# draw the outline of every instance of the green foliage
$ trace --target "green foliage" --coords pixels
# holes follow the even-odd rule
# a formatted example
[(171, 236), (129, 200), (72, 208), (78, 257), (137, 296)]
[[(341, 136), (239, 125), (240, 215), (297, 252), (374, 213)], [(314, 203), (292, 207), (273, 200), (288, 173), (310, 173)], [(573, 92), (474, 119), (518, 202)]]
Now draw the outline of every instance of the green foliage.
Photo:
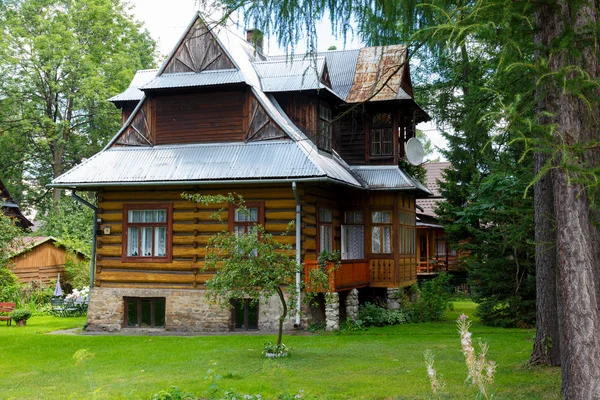
[(451, 304), (450, 299), (451, 288), (449, 284), (450, 276), (446, 273), (442, 273), (434, 278), (423, 283), (419, 293), (417, 301), (410, 306), (414, 322), (420, 322), (439, 321), (443, 317), (445, 312)]
[(359, 314), (356, 323), (359, 327), (364, 327), (375, 326), (379, 327), (383, 326), (403, 324), (411, 322), (411, 318), (405, 310), (399, 309), (387, 309), (373, 303), (368, 302), (359, 307)]
[(190, 393), (184, 392), (177, 386), (172, 386), (167, 389), (162, 390), (152, 395), (151, 400), (193, 400), (198, 398)]
[(68, 250), (74, 251), (78, 251), (90, 257), (92, 239), (93, 217), (93, 211), (88, 207), (83, 205), (70, 196), (65, 197), (54, 203), (52, 208), (38, 218), (42, 222), (38, 234), (44, 236), (52, 236), (59, 240)]
[[(18, 199), (43, 211), (51, 207), (43, 201), (48, 189), (44, 187), (53, 178), (100, 150), (120, 125), (120, 112), (106, 99), (126, 89), (135, 70), (154, 66), (154, 43), (147, 31), (143, 31), (126, 10), (122, 0), (6, 0), (0, 3), (0, 34), (3, 40), (0, 48), (0, 74), (0, 144), (3, 150), (0, 156), (0, 170), (3, 178)], [(27, 179), (27, 188), (22, 182)]]
[(289, 354), (289, 349), (284, 343), (278, 344), (274, 344), (271, 342), (266, 342), (263, 347), (263, 355), (269, 358), (274, 358), (287, 357)]
[(71, 256), (65, 262), (64, 269), (65, 267), (65, 281), (69, 283), (72, 288), (81, 287), (89, 285), (90, 281), (90, 265), (88, 260), (79, 261), (73, 254), (68, 254)]
[[(276, 295), (280, 301), (282, 312), (280, 317), (279, 332), (277, 344), (281, 346), (282, 325), (288, 313), (288, 309), (296, 306), (294, 299), (296, 298), (295, 288), (288, 284), (294, 281), (295, 275), (299, 268), (292, 254), (292, 246), (279, 244), (273, 235), (266, 232), (264, 227), (257, 223), (245, 233), (241, 234), (225, 231), (211, 237), (207, 245), (207, 252), (203, 269), (216, 271), (215, 275), (206, 283), (206, 295), (209, 300), (220, 303), (223, 307), (230, 307), (231, 300), (240, 300), (248, 298), (258, 302), (261, 298), (269, 298)], [(182, 197), (205, 204), (231, 204), (241, 212), (247, 212), (242, 197), (231, 193), (226, 196), (208, 196), (183, 194)], [(287, 289), (288, 297), (283, 293)]]
[(31, 312), (27, 309), (15, 309), (10, 313), (10, 317), (15, 321), (18, 322), (24, 320), (24, 321), (28, 320), (31, 316)]
[[(22, 230), (17, 226), (15, 224), (13, 220), (2, 212), (0, 212), (0, 270), (5, 269), (7, 268), (9, 259), (20, 243), (19, 239), (23, 234)], [(0, 279), (2, 279), (2, 272), (0, 271)]]

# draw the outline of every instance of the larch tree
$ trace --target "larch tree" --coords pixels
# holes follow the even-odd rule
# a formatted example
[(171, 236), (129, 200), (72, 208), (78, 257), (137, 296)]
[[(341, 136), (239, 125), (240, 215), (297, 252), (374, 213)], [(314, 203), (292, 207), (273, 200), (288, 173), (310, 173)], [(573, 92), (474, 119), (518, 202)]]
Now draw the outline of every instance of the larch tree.
[[(597, 183), (599, 154), (598, 137), (600, 120), (598, 114), (600, 68), (599, 51), (599, 5), (597, 0), (521, 2), (497, 0), (483, 2), (431, 0), (427, 1), (401, 0), (387, 2), (357, 1), (353, 2), (301, 1), (282, 2), (225, 0), (229, 10), (240, 10), (248, 23), (277, 36), (280, 44), (290, 48), (301, 38), (307, 40), (309, 49), (317, 49), (316, 23), (328, 15), (332, 22), (332, 31), (343, 34), (352, 30), (372, 45), (402, 42), (410, 44), (410, 56), (421, 50), (420, 61), (433, 60), (436, 66), (448, 65), (446, 71), (430, 69), (431, 74), (448, 80), (449, 98), (432, 91), (449, 112), (433, 115), (442, 120), (449, 120), (454, 132), (450, 139), (453, 155), (471, 166), (465, 170), (461, 164), (455, 167), (481, 180), (499, 166), (487, 155), (522, 140), (525, 157), (535, 152), (535, 170), (534, 187), (537, 291), (537, 332), (532, 361), (562, 365), (564, 396), (569, 399), (593, 399), (600, 391), (600, 273)], [(456, 194), (456, 206), (471, 193), (459, 187)], [(477, 60), (472, 57), (483, 50), (487, 55)]]
[[(122, 0), (7, 0), (0, 3), (0, 33), (2, 40), (0, 47), (0, 141), (9, 150), (0, 157), (2, 177), (18, 198), (25, 190), (21, 181), (28, 180), (27, 194), (38, 201), (45, 191), (44, 186), (52, 179), (99, 150), (120, 126), (120, 116), (118, 110), (106, 100), (126, 88), (135, 70), (155, 66), (155, 44), (148, 34), (127, 12)], [(60, 199), (60, 190), (54, 189), (53, 200)]]

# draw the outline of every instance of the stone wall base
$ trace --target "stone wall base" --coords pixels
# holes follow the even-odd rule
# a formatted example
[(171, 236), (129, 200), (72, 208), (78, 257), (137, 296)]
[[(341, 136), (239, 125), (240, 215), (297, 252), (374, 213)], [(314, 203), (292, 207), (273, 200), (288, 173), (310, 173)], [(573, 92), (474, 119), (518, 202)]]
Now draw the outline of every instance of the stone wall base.
[[(94, 287), (91, 294), (87, 318), (87, 331), (103, 331), (114, 332), (132, 328), (123, 328), (124, 318), (124, 297), (139, 297), (143, 298), (164, 297), (166, 301), (165, 320), (165, 330), (180, 332), (224, 332), (231, 329), (231, 312), (229, 308), (224, 308), (217, 304), (211, 304), (206, 299), (204, 290), (168, 289), (102, 288)], [(259, 306), (259, 317), (258, 326), (261, 331), (272, 332), (278, 329), (279, 316), (281, 307), (277, 295), (267, 299), (261, 299)], [(289, 315), (284, 324), (284, 330), (294, 330), (295, 315)], [(306, 318), (302, 318), (300, 327), (306, 327), (308, 322)]]

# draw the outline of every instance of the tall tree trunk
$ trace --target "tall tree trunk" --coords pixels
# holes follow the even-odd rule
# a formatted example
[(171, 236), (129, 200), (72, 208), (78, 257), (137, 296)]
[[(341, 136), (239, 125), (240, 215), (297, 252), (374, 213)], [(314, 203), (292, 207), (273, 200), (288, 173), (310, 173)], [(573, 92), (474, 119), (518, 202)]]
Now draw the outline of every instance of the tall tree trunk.
[(278, 334), (277, 346), (281, 345), (282, 341), (283, 328), (283, 324), (287, 315), (287, 305), (285, 297), (280, 287), (279, 286), (276, 290), (279, 296), (281, 302), (282, 308), (282, 314), (279, 319)]
[[(600, 63), (598, 56), (597, 26), (600, 12), (596, 0), (584, 0), (575, 3), (567, 0), (560, 0), (555, 3), (547, 3), (540, 8), (537, 20), (541, 44), (549, 49), (548, 66), (560, 82), (549, 82), (540, 87), (545, 100), (545, 110), (550, 113), (553, 126), (554, 145), (560, 148), (559, 156), (553, 160), (552, 182), (556, 220), (556, 240), (560, 303), (558, 304), (562, 334), (561, 339), (563, 390), (565, 399), (597, 399), (600, 393), (600, 234), (594, 223), (596, 217), (591, 209), (588, 188), (583, 182), (585, 177), (581, 172), (597, 166), (600, 155), (595, 147), (576, 154), (574, 148), (597, 142), (600, 125), (597, 114), (597, 107), (600, 90), (584, 90), (582, 82), (575, 82), (575, 67), (587, 73), (592, 81), (600, 77)], [(569, 35), (569, 46), (554, 48), (566, 39), (564, 35)], [(560, 75), (565, 76), (567, 85)]]
[[(538, 180), (534, 187), (535, 230), (536, 294), (536, 335), (533, 349), (530, 359), (530, 363), (552, 366), (557, 366), (561, 364), (560, 353), (560, 336), (557, 303), (557, 294), (556, 281), (557, 277), (556, 258), (556, 244), (554, 206), (551, 175), (547, 173)], [(536, 175), (540, 173), (548, 157), (541, 153), (537, 153), (534, 158)]]

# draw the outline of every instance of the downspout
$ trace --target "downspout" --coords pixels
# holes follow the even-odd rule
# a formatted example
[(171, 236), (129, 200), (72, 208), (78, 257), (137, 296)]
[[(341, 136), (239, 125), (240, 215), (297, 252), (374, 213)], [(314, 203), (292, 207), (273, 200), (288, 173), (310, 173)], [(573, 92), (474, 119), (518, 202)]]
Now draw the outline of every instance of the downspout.
[(296, 261), (297, 265), (296, 280), (297, 302), (297, 306), (296, 317), (294, 327), (296, 328), (300, 327), (301, 321), (300, 310), (301, 312), (301, 272), (300, 268), (301, 262), (301, 205), (299, 195), (298, 195), (296, 182), (294, 181), (292, 184), (292, 189), (295, 197), (296, 205), (296, 220), (295, 224), (296, 228)]
[(96, 253), (97, 239), (96, 230), (98, 215), (98, 208), (76, 194), (75, 190), (72, 189), (71, 196), (80, 203), (90, 208), (94, 211), (93, 233), (92, 246), (92, 251), (90, 263), (90, 288), (91, 290), (94, 286), (95, 271)]

